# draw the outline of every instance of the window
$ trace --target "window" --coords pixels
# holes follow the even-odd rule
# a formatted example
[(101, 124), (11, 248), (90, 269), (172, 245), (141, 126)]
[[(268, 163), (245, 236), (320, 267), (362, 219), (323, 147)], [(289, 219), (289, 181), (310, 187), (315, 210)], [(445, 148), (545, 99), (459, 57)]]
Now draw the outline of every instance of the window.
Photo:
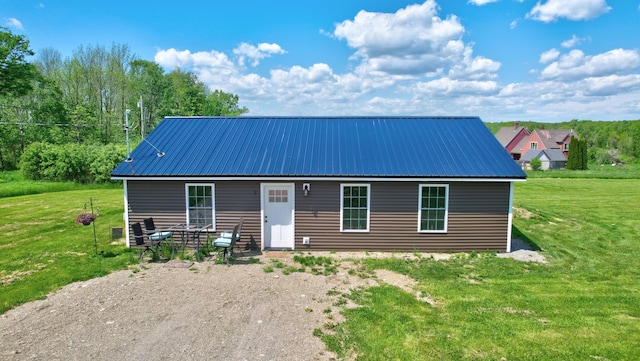
[(343, 184), (341, 187), (341, 231), (354, 231), (369, 232), (369, 219), (370, 189), (370, 185), (357, 184), (347, 185)]
[(534, 141), (530, 142), (530, 149), (535, 150), (539, 149), (538, 148), (538, 143), (536, 142), (532, 142)]
[(281, 189), (273, 190), (275, 189), (270, 189), (268, 193), (268, 201), (271, 203), (287, 203), (288, 201), (288, 190), (286, 189)]
[(564, 143), (563, 148), (564, 151), (569, 151), (569, 144), (571, 143)]
[(419, 232), (447, 232), (448, 210), (448, 185), (420, 185), (419, 214)]
[(213, 184), (186, 184), (187, 212), (187, 224), (203, 227), (210, 224), (215, 231), (214, 186)]

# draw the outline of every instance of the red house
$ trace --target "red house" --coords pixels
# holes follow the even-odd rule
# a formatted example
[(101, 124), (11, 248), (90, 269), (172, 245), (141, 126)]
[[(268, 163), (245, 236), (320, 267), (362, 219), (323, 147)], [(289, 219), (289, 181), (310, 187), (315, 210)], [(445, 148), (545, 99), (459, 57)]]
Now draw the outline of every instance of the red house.
[(530, 134), (529, 130), (525, 127), (519, 126), (520, 125), (516, 122), (513, 127), (504, 127), (499, 130), (495, 135), (498, 140), (507, 151), (511, 155), (514, 160), (519, 160), (522, 154), (521, 150), (522, 146), (520, 145)]
[(577, 134), (572, 128), (568, 130), (534, 130), (525, 141), (524, 141), (520, 150), (520, 154), (525, 154), (530, 150), (544, 150), (557, 149), (561, 150), (565, 157), (568, 158), (569, 146), (572, 136), (578, 138), (579, 138)]

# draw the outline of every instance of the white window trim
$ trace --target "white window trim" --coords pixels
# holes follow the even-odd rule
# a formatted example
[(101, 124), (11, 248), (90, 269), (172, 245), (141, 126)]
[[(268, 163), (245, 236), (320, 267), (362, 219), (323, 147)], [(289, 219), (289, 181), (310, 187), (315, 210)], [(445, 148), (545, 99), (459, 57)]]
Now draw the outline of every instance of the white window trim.
[(185, 183), (185, 214), (186, 224), (189, 225), (189, 186), (211, 186), (212, 202), (212, 218), (211, 222), (212, 226), (210, 230), (214, 232), (216, 231), (216, 208), (215, 206), (216, 202), (215, 183)]
[(569, 151), (569, 147), (570, 143), (565, 142), (563, 146), (563, 151)]
[(529, 147), (530, 149), (534, 150), (538, 150), (538, 142), (534, 141), (531, 141)]
[[(448, 218), (449, 206), (448, 208), (449, 200), (449, 184), (419, 184), (418, 205), (418, 220), (417, 229), (419, 233), (448, 233)], [(433, 187), (445, 187), (445, 205), (444, 230), (421, 230), (422, 216), (422, 196), (424, 188), (430, 188)]]
[[(364, 233), (369, 232), (370, 228), (370, 223), (371, 201), (371, 184), (353, 183), (345, 183), (340, 185), (340, 232), (352, 233)], [(367, 187), (367, 225), (366, 229), (362, 230), (358, 229), (354, 230), (349, 229), (345, 230), (343, 227), (344, 201), (344, 187)]]

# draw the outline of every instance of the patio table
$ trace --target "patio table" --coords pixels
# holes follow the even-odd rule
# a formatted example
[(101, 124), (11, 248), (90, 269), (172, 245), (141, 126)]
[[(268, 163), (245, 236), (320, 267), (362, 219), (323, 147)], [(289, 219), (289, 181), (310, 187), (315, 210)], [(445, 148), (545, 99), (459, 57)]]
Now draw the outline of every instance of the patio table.
[[(200, 261), (200, 256), (199, 251), (201, 242), (200, 240), (200, 236), (203, 232), (207, 232), (211, 227), (212, 229), (212, 224), (208, 224), (204, 226), (192, 225), (182, 223), (184, 224), (176, 224), (162, 229), (163, 231), (167, 231), (175, 233), (180, 233), (181, 237), (181, 245), (183, 249), (187, 246), (189, 241), (192, 240), (196, 250), (196, 256), (198, 261)], [(172, 245), (172, 258), (174, 254), (174, 245)]]

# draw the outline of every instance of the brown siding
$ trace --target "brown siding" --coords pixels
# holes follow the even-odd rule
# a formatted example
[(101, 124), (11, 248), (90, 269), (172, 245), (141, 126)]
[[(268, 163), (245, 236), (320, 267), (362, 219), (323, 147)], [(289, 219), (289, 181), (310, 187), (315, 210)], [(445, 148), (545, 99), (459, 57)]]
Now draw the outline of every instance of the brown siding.
[[(172, 225), (186, 222), (186, 208), (185, 181), (128, 181), (129, 213), (130, 224), (137, 222), (142, 222), (144, 218), (153, 217), (157, 228), (167, 227)], [(260, 242), (260, 182), (200, 182), (207, 184), (215, 183), (215, 199), (216, 225), (215, 234), (224, 231), (231, 231), (240, 218), (244, 216), (241, 247), (246, 242), (255, 241), (259, 248)], [(133, 233), (131, 237), (133, 245)]]
[[(371, 182), (371, 206), (370, 231), (365, 233), (340, 232), (340, 182), (319, 182), (311, 182), (311, 191), (306, 198), (302, 192), (302, 182), (295, 182), (295, 247), (299, 250), (405, 250), (436, 251), (505, 250), (508, 224), (509, 182), (449, 182), (449, 220), (447, 233), (418, 233), (418, 206), (419, 182)], [(259, 248), (261, 244), (260, 193), (260, 181), (217, 181), (215, 185), (216, 232), (230, 230), (240, 218), (244, 216), (243, 242), (254, 242)], [(185, 181), (128, 181), (130, 223), (139, 222), (152, 215), (159, 228), (186, 221), (185, 208)], [(302, 237), (310, 237), (310, 246), (302, 245)]]
[[(308, 197), (303, 196), (299, 186), (296, 187), (296, 249), (335, 250), (408, 250), (435, 251), (506, 250), (506, 242), (508, 223), (509, 183), (469, 182), (459, 182), (449, 183), (449, 220), (447, 233), (418, 233), (418, 207), (419, 183), (407, 182), (371, 182), (371, 200), (370, 231), (365, 233), (340, 232), (340, 182), (314, 182)], [(302, 237), (310, 237), (310, 246), (302, 246)]]

